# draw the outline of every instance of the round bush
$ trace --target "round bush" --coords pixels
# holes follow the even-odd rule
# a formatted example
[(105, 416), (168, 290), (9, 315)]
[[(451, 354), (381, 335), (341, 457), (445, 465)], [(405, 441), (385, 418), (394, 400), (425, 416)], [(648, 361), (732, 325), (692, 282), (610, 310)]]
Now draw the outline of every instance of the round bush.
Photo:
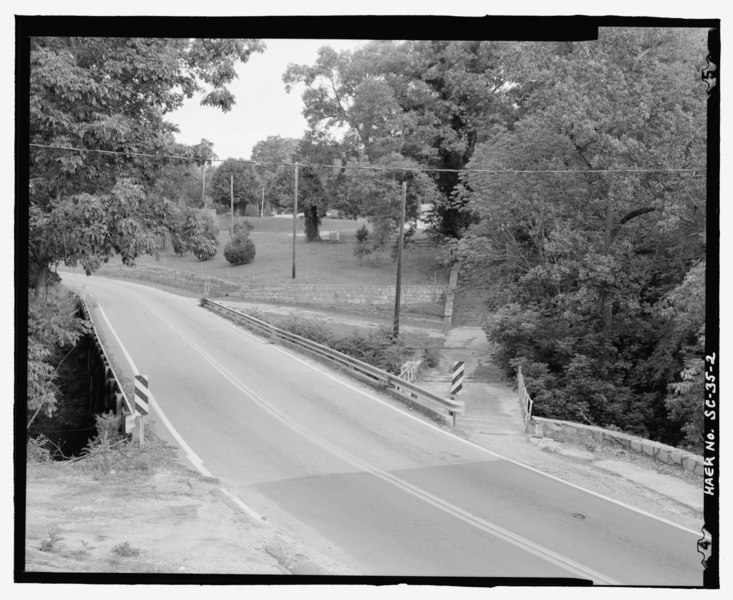
[(208, 260), (212, 258), (216, 255), (217, 251), (216, 245), (208, 240), (201, 242), (197, 243), (192, 249), (193, 253), (199, 260), (204, 261)]
[(171, 238), (172, 247), (176, 255), (183, 256), (187, 251), (187, 249), (184, 241), (178, 233), (172, 233)]
[(244, 215), (248, 217), (259, 217), (259, 209), (257, 205), (253, 204), (247, 204), (244, 210)]
[(229, 263), (233, 265), (238, 265), (250, 263), (255, 257), (256, 252), (254, 243), (248, 239), (241, 239), (235, 237), (228, 242), (224, 249), (224, 256)]

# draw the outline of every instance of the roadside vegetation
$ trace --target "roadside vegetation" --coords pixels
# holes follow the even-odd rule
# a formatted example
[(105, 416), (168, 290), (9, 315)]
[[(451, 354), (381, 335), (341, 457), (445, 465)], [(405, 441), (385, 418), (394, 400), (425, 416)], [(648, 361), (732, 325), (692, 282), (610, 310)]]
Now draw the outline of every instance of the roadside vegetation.
[(409, 360), (414, 358), (414, 348), (408, 346), (404, 334), (394, 338), (393, 333), (390, 328), (384, 326), (375, 331), (363, 332), (353, 332), (347, 335), (334, 333), (322, 325), (303, 319), (273, 320), (258, 313), (257, 318), (270, 323), (284, 330), (325, 346), (393, 374), (399, 374), (402, 365)]
[[(29, 427), (62, 416), (62, 404), (75, 402), (73, 387), (62, 385), (67, 353), (85, 329), (58, 306), (53, 290), (61, 263), (93, 273), (110, 259), (128, 265), (148, 261), (256, 284), (291, 281), (292, 222), (280, 215), (293, 212), (295, 162), (299, 163), (297, 282), (393, 284), (403, 183), (407, 223), (428, 222), (426, 231), (407, 230), (402, 283), (444, 283), (453, 264), (492, 285), (484, 329), (498, 348), (496, 360), (508, 378), (521, 363), (537, 414), (623, 430), (670, 444), (702, 449), (703, 350), (705, 342), (706, 84), (699, 79), (707, 51), (704, 31), (695, 29), (601, 28), (598, 40), (583, 42), (376, 41), (351, 52), (322, 47), (314, 64), (290, 64), (282, 78), (287, 91), (301, 93), (309, 129), (300, 140), (270, 136), (253, 147), (249, 161), (230, 157), (220, 161), (211, 142), (176, 144), (167, 115), (190, 96), (226, 113), (235, 101), (228, 87), (236, 75), (235, 67), (266, 48), (262, 40), (36, 37), (31, 40), (30, 91), (28, 398)], [(233, 200), (238, 222), (245, 216), (255, 228), (230, 240), (228, 216), (210, 217), (212, 210), (228, 214)], [(339, 232), (338, 242), (324, 232)]]

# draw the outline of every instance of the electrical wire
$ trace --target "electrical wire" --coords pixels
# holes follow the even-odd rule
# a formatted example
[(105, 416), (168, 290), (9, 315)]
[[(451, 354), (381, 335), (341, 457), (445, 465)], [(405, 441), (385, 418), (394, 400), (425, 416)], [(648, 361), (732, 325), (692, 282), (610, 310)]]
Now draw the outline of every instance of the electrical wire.
[(243, 159), (205, 159), (187, 156), (153, 154), (137, 152), (125, 152), (95, 149), (89, 149), (29, 143), (30, 146), (35, 147), (68, 151), (94, 153), (160, 159), (175, 159), (189, 161), (221, 162), (230, 161), (264, 167), (277, 166), (365, 170), (380, 171), (436, 172), (459, 173), (516, 174), (586, 174), (590, 173), (604, 174), (665, 173), (682, 173), (705, 174), (707, 169), (703, 167), (695, 168), (619, 169), (587, 169), (583, 170), (565, 169), (537, 170), (462, 169), (456, 169), (421, 167), (411, 167), (395, 166), (391, 167), (370, 165), (341, 165), (310, 163), (268, 162)]

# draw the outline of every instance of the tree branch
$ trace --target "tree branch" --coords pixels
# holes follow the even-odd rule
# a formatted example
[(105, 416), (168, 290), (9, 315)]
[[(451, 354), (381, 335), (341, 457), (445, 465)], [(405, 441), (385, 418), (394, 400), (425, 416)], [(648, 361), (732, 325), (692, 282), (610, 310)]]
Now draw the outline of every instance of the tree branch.
[(647, 207), (640, 208), (630, 212), (623, 216), (619, 221), (617, 228), (619, 228), (624, 224), (632, 219), (642, 215), (656, 210), (656, 208), (654, 207), (649, 206)]

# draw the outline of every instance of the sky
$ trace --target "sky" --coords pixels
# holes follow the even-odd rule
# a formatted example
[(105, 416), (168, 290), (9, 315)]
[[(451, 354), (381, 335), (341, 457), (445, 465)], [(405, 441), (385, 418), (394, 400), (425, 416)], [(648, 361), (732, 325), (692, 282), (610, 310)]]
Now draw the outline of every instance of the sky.
[(226, 113), (212, 107), (200, 106), (200, 98), (192, 98), (180, 109), (167, 115), (167, 120), (178, 125), (181, 132), (175, 136), (177, 142), (190, 145), (197, 144), (204, 138), (214, 143), (214, 151), (220, 159), (233, 158), (249, 159), (253, 144), (272, 136), (300, 138), (308, 127), (302, 114), (303, 106), (301, 96), (304, 89), (303, 85), (296, 86), (288, 95), (281, 77), (290, 63), (314, 65), (319, 47), (327, 45), (338, 51), (357, 48), (368, 42), (361, 40), (265, 39), (267, 48), (264, 53), (255, 53), (237, 69), (239, 78), (229, 86), (236, 99), (236, 104), (230, 112)]

